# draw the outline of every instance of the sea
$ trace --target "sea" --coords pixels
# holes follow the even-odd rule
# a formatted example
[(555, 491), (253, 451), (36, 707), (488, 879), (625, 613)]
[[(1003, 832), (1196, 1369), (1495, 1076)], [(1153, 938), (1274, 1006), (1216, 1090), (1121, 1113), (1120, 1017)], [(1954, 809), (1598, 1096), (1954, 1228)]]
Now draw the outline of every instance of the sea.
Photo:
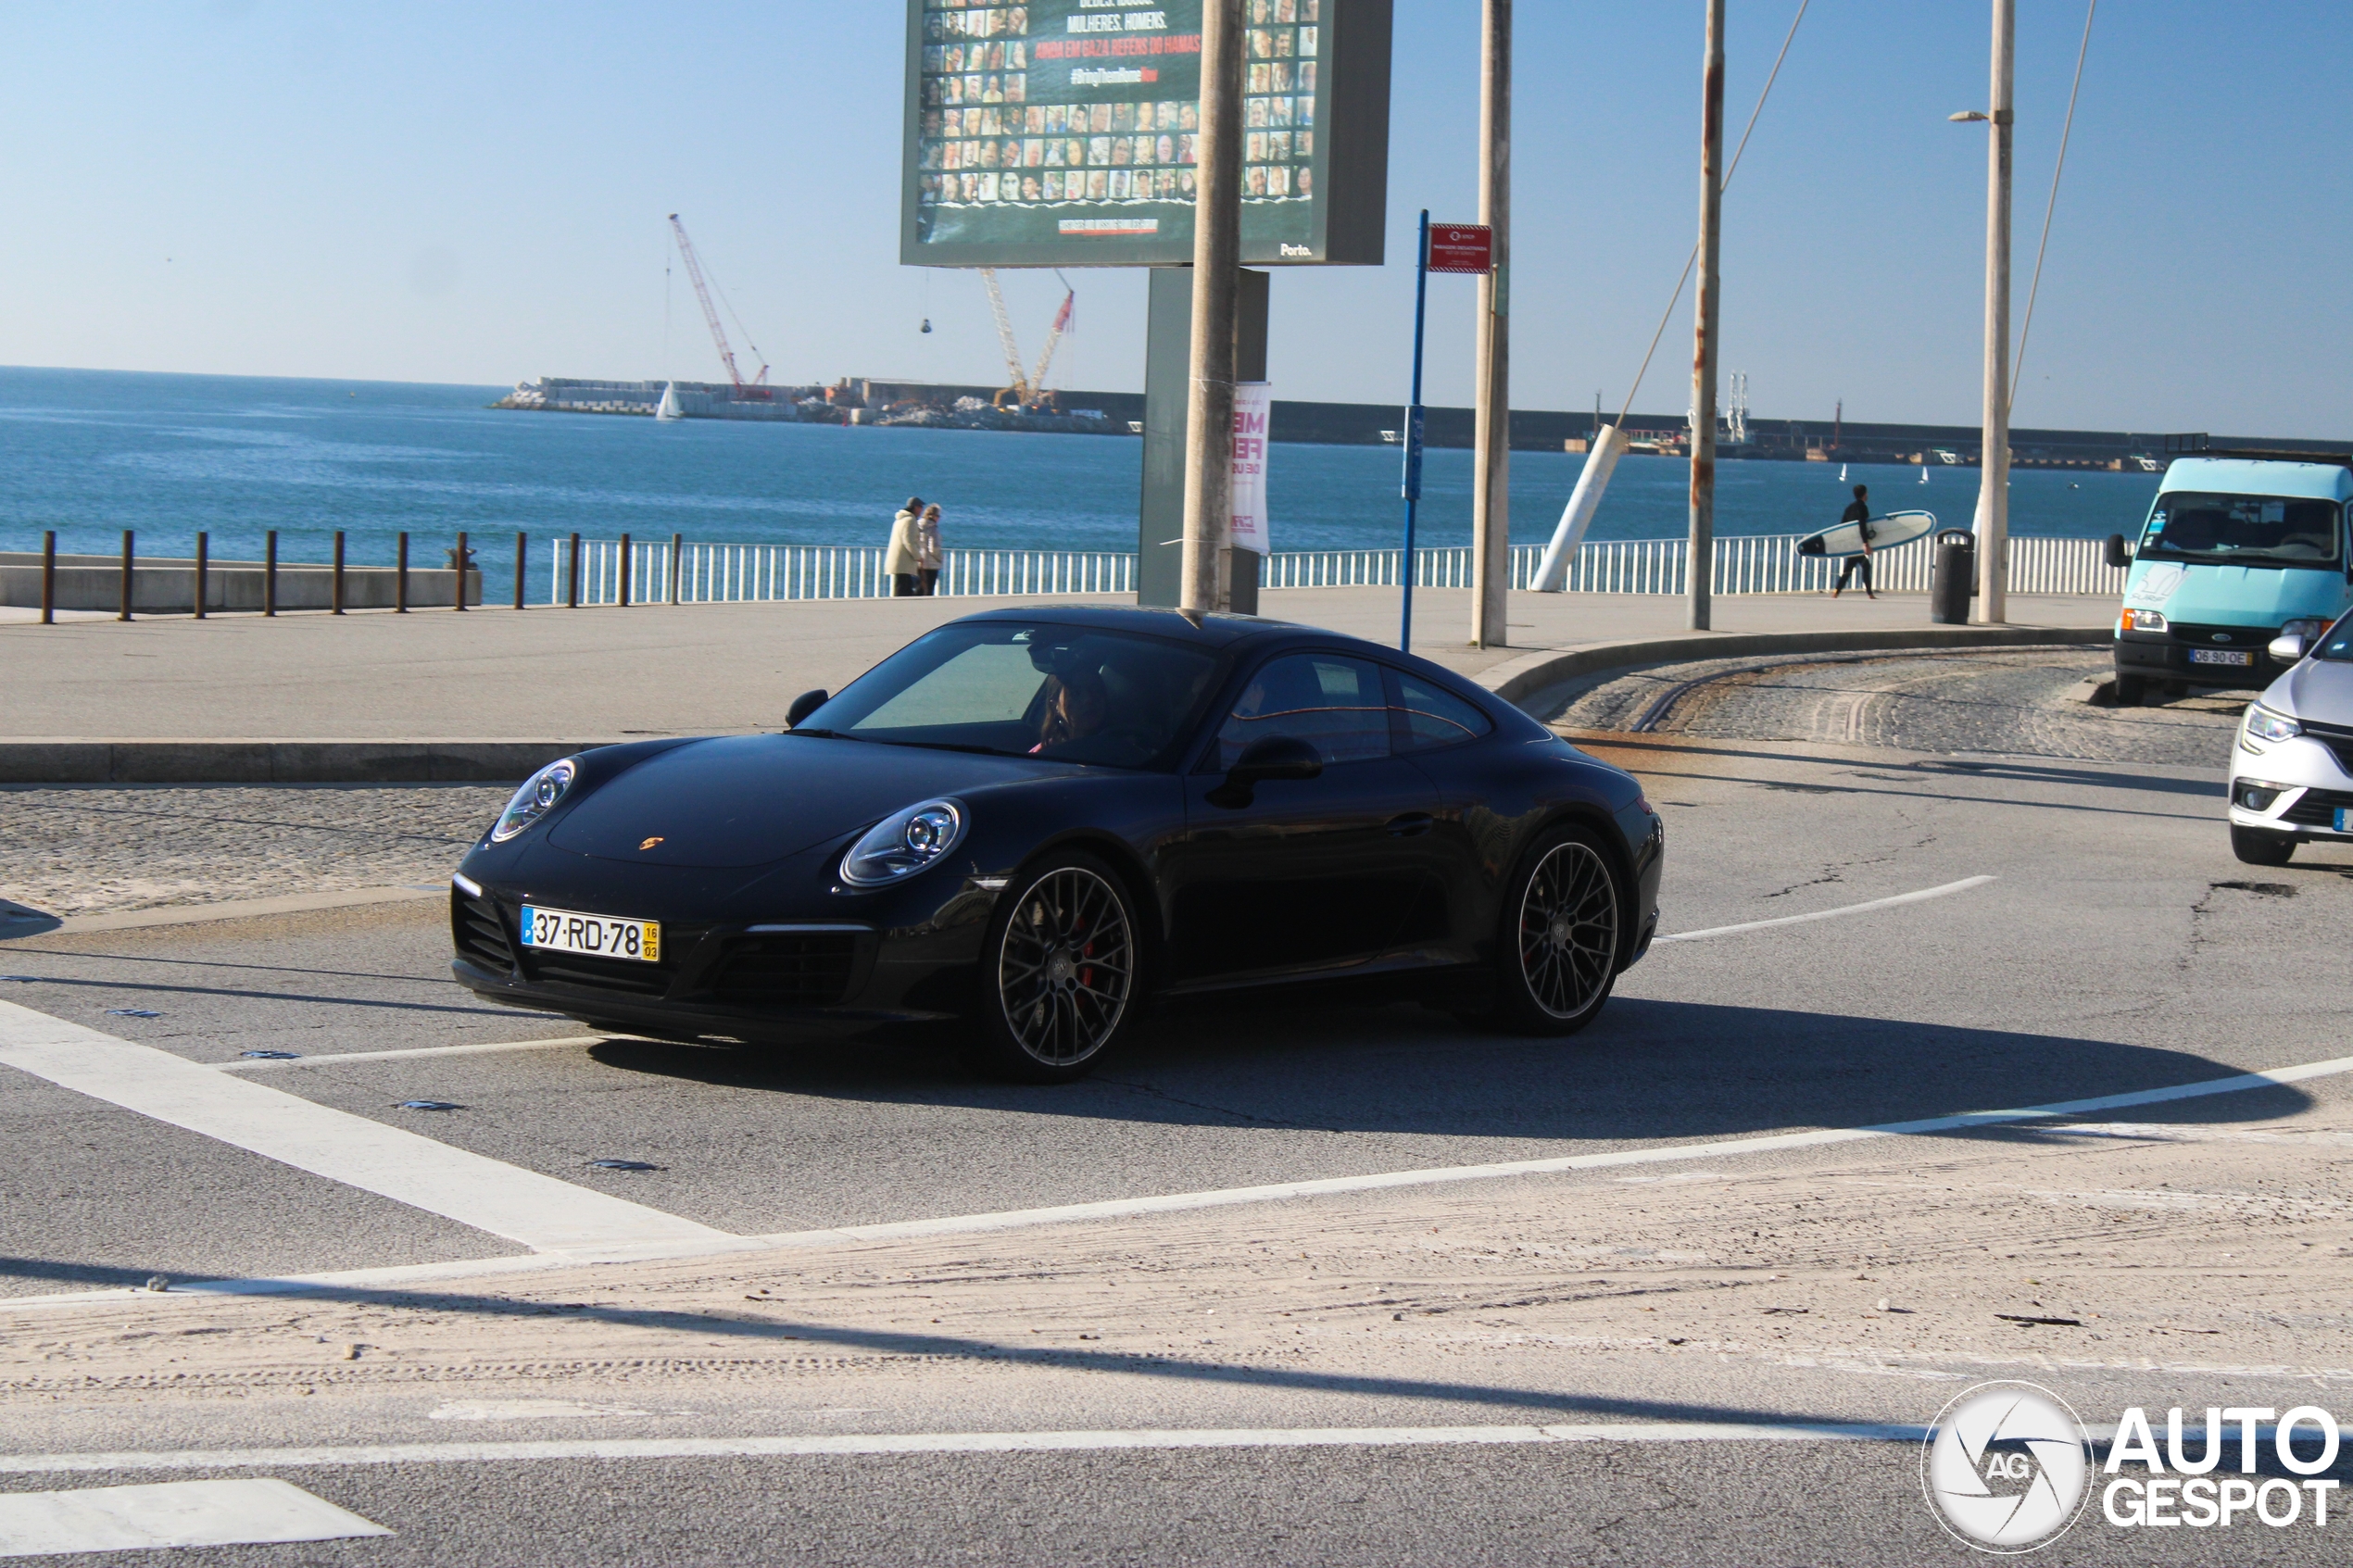
[[(142, 556), (187, 556), (202, 530), (214, 560), (259, 559), (266, 530), (278, 531), (282, 561), (324, 561), (340, 529), (352, 564), (389, 564), (404, 530), (417, 567), (440, 566), (461, 529), (494, 582), (511, 572), (515, 533), (532, 537), (535, 570), (547, 540), (573, 532), (725, 544), (884, 545), (897, 507), (916, 494), (940, 506), (949, 546), (1134, 550), (1141, 443), (1130, 437), (688, 420), (490, 409), (507, 387), (0, 368), (0, 551), (35, 550), (53, 528), (62, 553), (114, 553), (130, 528)], [(1835, 522), (1854, 483), (1869, 483), (1876, 508), (1925, 508), (1951, 525), (1968, 526), (1978, 485), (1974, 470), (1852, 465), (1757, 461), (1727, 461), (1718, 470), (1717, 530), (1723, 534), (1805, 533)], [(1277, 551), (1388, 547), (1400, 542), (1403, 517), (1397, 448), (1276, 444), (1269, 457), (1270, 541)], [(2157, 474), (2020, 470), (2010, 486), (2013, 533), (2093, 538), (2137, 529), (2157, 490)], [(1686, 533), (1687, 464), (1679, 458), (1629, 456), (1621, 460), (1590, 538), (1675, 538)], [(1548, 537), (1583, 467), (1580, 455), (1516, 451), (1510, 459), (1514, 537), (1532, 543)], [(1472, 463), (1468, 450), (1433, 450), (1428, 454), (1416, 540), (1427, 546), (1469, 543)]]

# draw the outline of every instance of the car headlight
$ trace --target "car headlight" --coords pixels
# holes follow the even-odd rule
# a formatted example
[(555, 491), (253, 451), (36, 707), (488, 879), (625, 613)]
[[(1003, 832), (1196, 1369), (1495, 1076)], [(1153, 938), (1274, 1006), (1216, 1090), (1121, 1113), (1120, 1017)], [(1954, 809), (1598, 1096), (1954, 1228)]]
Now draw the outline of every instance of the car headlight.
[(2326, 620), (2307, 618), (2291, 620), (2283, 623), (2276, 635), (2283, 636), (2299, 636), (2305, 639), (2308, 646), (2319, 639), (2329, 624)]
[(547, 814), (564, 797), (577, 775), (576, 760), (566, 758), (541, 768), (518, 789), (501, 813), (489, 836), (494, 843), (503, 843), (522, 834)]
[(2258, 703), (2249, 705), (2245, 720), (2245, 730), (2250, 736), (2269, 742), (2278, 742), (2301, 734), (2301, 726), (2296, 721), (2272, 711)]
[(863, 835), (845, 857), (839, 871), (843, 881), (856, 886), (871, 886), (899, 880), (925, 870), (949, 854), (965, 834), (968, 818), (965, 809), (956, 799), (937, 798), (912, 806), (887, 818)]
[(2148, 633), (2165, 633), (2169, 631), (2169, 622), (2161, 612), (2152, 609), (2126, 608), (2123, 613), (2123, 630)]

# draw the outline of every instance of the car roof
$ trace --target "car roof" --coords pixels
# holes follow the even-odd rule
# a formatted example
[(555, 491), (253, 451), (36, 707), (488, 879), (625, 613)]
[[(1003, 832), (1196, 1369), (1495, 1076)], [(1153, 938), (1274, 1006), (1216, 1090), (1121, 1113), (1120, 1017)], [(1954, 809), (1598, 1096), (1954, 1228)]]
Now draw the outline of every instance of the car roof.
[(1117, 605), (1063, 605), (1002, 608), (959, 618), (963, 621), (1037, 621), (1133, 633), (1196, 645), (1210, 650), (1220, 650), (1246, 639), (1281, 633), (1376, 646), (1359, 638), (1316, 627), (1252, 616)]
[(2353, 495), (2353, 472), (2341, 464), (2226, 458), (2177, 458), (2171, 464), (2160, 484), (2161, 493), (2186, 491), (2342, 500)]

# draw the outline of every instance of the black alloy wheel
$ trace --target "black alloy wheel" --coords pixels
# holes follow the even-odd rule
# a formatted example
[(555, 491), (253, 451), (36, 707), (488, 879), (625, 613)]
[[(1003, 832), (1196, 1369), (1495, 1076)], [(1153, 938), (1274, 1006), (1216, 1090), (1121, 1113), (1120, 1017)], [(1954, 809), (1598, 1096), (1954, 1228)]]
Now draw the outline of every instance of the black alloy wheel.
[(1510, 887), (1503, 912), (1497, 960), (1497, 1022), (1521, 1033), (1564, 1035), (1583, 1028), (1600, 1010), (1615, 985), (1626, 904), (1616, 867), (1591, 833), (1566, 826), (1543, 835), (1527, 854)]
[(1130, 1013), (1139, 974), (1136, 922), (1117, 874), (1091, 856), (1075, 852), (1056, 855), (1026, 870), (1000, 898), (984, 947), (977, 1065), (996, 1075), (1034, 1083), (1063, 1083), (1083, 1076), (1118, 1036)]

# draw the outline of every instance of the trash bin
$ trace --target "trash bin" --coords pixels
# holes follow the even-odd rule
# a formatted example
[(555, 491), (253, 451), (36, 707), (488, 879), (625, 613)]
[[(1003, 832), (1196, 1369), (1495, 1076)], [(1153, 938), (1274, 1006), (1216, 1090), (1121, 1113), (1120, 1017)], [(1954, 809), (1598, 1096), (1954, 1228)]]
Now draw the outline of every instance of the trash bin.
[(1969, 600), (1976, 587), (1974, 533), (1961, 529), (1947, 529), (1937, 533), (1930, 597), (1931, 623), (1944, 624), (1965, 624), (1969, 621)]

